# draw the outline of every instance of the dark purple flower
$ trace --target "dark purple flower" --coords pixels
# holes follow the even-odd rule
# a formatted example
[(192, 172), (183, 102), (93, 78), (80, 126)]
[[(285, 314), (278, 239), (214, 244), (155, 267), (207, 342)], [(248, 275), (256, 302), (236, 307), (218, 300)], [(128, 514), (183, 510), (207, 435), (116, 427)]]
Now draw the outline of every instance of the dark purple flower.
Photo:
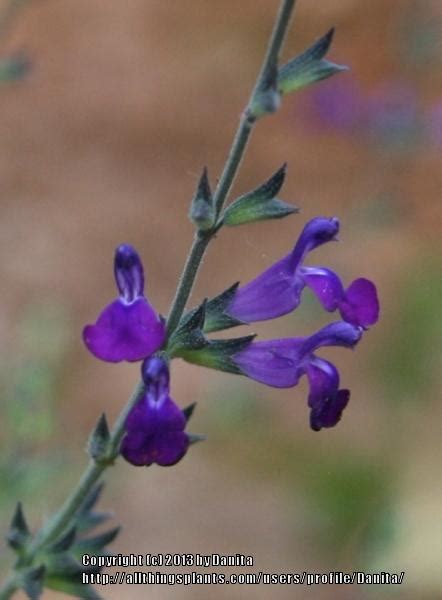
[(97, 357), (107, 362), (136, 361), (144, 359), (160, 348), (164, 341), (166, 333), (164, 323), (144, 296), (144, 280), (143, 267), (137, 252), (131, 245), (123, 244), (116, 249), (114, 264), (114, 271), (116, 283), (119, 291), (119, 298), (107, 306), (100, 314), (95, 325), (87, 325), (83, 331), (83, 339), (89, 350)]
[(154, 463), (163, 466), (170, 466), (176, 464), (185, 454), (189, 445), (189, 437), (184, 430), (186, 425), (186, 418), (183, 412), (169, 396), (169, 370), (166, 362), (157, 356), (145, 360), (142, 366), (142, 375), (145, 386), (145, 392), (128, 414), (125, 425), (126, 434), (122, 441), (121, 454), (127, 461), (136, 466), (148, 466)]
[(361, 338), (362, 328), (343, 321), (339, 321), (328, 325), (309, 337), (277, 339), (252, 343), (244, 350), (236, 354), (232, 359), (246, 376), (273, 387), (284, 388), (296, 386), (301, 376), (306, 374), (310, 385), (308, 403), (311, 410), (310, 421), (312, 429), (319, 430), (323, 427), (332, 427), (339, 421), (350, 396), (350, 391), (339, 388), (339, 374), (335, 366), (329, 362), (316, 356), (314, 352), (320, 347), (329, 346), (339, 346), (353, 348)]
[(230, 316), (246, 323), (276, 318), (292, 311), (299, 305), (302, 291), (306, 285), (311, 287), (325, 308), (330, 311), (339, 309), (343, 318), (351, 323), (365, 327), (372, 324), (377, 320), (379, 309), (375, 285), (365, 279), (357, 279), (345, 292), (338, 276), (330, 270), (317, 267), (303, 267), (302, 263), (307, 253), (324, 243), (335, 240), (339, 229), (339, 222), (337, 218), (317, 217), (308, 222), (305, 226), (292, 252), (277, 262), (249, 283), (239, 288), (225, 312)]

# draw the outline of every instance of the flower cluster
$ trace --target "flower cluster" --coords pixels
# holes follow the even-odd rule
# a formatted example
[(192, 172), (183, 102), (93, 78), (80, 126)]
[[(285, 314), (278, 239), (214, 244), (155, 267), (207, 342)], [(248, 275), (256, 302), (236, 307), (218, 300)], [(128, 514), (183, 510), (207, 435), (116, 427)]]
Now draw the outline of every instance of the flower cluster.
[[(306, 224), (292, 251), (246, 285), (231, 287), (229, 295), (225, 293), (202, 305), (202, 309), (184, 315), (182, 325), (168, 340), (164, 321), (154, 310), (144, 295), (144, 279), (142, 263), (135, 249), (127, 244), (116, 249), (114, 268), (119, 297), (103, 310), (95, 324), (86, 326), (83, 335), (86, 346), (97, 357), (107, 362), (142, 361), (143, 392), (127, 415), (120, 453), (129, 462), (138, 466), (156, 463), (163, 466), (175, 464), (184, 456), (193, 437), (185, 431), (188, 415), (176, 405), (169, 395), (169, 359), (179, 355), (190, 361), (243, 375), (272, 387), (285, 388), (296, 386), (303, 374), (307, 377), (310, 388), (308, 399), (311, 428), (316, 431), (336, 425), (349, 401), (349, 389), (341, 389), (338, 369), (331, 363), (315, 354), (321, 347), (332, 346), (353, 348), (360, 340), (364, 330), (377, 321), (379, 310), (376, 288), (369, 279), (357, 278), (346, 289), (338, 275), (330, 269), (320, 266), (306, 266), (304, 262), (308, 254), (322, 244), (335, 240), (339, 230), (338, 218), (316, 217)], [(305, 286), (312, 291), (327, 312), (339, 311), (341, 319), (324, 327), (309, 337), (292, 337), (254, 342), (251, 337), (228, 340), (208, 340), (205, 333), (241, 324), (277, 318), (298, 308)]]

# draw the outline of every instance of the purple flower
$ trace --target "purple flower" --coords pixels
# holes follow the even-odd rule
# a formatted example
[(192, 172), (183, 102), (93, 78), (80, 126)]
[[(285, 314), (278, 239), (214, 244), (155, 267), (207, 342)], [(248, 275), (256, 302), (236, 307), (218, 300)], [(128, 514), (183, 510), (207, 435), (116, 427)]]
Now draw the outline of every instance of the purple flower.
[(308, 253), (322, 244), (336, 239), (339, 228), (338, 218), (317, 217), (308, 222), (305, 226), (292, 252), (277, 262), (249, 283), (237, 290), (225, 312), (230, 316), (246, 323), (276, 318), (292, 311), (299, 305), (304, 287), (309, 286), (317, 296), (326, 310), (331, 311), (339, 309), (342, 317), (351, 323), (365, 327), (374, 323), (378, 317), (379, 307), (375, 285), (368, 280), (364, 279), (355, 280), (345, 292), (338, 275), (332, 271), (319, 267), (305, 267), (301, 264)]
[(119, 298), (107, 306), (100, 314), (95, 325), (87, 325), (83, 331), (83, 339), (87, 347), (96, 357), (108, 362), (135, 361), (144, 359), (160, 348), (165, 339), (166, 333), (164, 323), (144, 296), (144, 281), (143, 266), (136, 250), (131, 245), (123, 244), (116, 249), (114, 264), (114, 271), (116, 283), (119, 291)]
[(145, 392), (128, 414), (125, 425), (127, 435), (123, 438), (120, 452), (127, 461), (136, 466), (148, 466), (154, 463), (163, 466), (170, 466), (176, 464), (185, 454), (189, 445), (189, 437), (184, 430), (186, 425), (186, 418), (183, 412), (169, 396), (169, 370), (166, 362), (157, 356), (145, 360), (142, 366), (142, 375), (145, 386)]
[(248, 347), (235, 355), (232, 359), (245, 375), (260, 382), (273, 387), (284, 388), (296, 386), (301, 376), (306, 374), (310, 385), (308, 404), (311, 410), (310, 423), (313, 430), (318, 431), (323, 427), (331, 427), (337, 424), (350, 397), (349, 390), (339, 388), (339, 373), (333, 364), (313, 354), (318, 348), (326, 346), (339, 346), (353, 348), (361, 338), (362, 328), (343, 321), (338, 321), (328, 325), (309, 337), (277, 339), (251, 343)]

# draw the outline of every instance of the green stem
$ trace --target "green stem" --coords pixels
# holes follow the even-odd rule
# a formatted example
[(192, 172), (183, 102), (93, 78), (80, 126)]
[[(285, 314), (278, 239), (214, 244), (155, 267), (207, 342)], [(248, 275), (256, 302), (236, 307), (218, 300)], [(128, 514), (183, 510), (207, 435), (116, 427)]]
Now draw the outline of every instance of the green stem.
[(196, 235), (186, 261), (177, 289), (167, 321), (167, 331), (169, 336), (174, 331), (178, 324), (185, 308), (188, 299), (190, 294), (200, 265), (204, 254), (212, 236), (212, 233), (199, 232)]
[[(99, 479), (104, 471), (113, 461), (99, 463), (91, 461), (84, 472), (78, 484), (62, 506), (36, 536), (27, 553), (27, 564), (31, 565), (37, 553), (49, 542), (55, 539), (69, 527), (71, 519), (75, 515), (91, 488)], [(197, 232), (184, 267), (171, 308), (167, 323), (168, 334), (170, 335), (178, 325), (185, 308), (192, 289), (207, 246), (220, 227), (219, 223), (207, 232)], [(250, 109), (253, 93), (242, 116), (221, 176), (214, 194), (214, 205), (219, 216), (239, 168), (255, 121)], [(254, 88), (254, 92), (260, 87), (270, 64), (276, 60), (281, 49), (296, 0), (282, 0), (264, 60)], [(138, 383), (131, 397), (117, 419), (111, 434), (109, 456), (116, 456), (124, 431), (124, 424), (128, 413), (143, 391), (143, 383)], [(8, 600), (20, 586), (19, 575), (11, 574), (0, 589), (0, 600)]]

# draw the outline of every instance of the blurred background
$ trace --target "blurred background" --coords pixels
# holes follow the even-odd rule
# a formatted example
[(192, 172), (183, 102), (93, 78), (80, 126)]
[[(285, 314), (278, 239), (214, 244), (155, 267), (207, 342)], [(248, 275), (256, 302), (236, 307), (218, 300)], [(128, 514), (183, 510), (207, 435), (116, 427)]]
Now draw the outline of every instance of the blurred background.
[[(439, 0), (299, 1), (282, 58), (294, 56), (334, 25), (338, 29), (329, 59), (349, 65), (352, 70), (286, 98), (279, 113), (258, 123), (233, 194), (237, 195), (259, 185), (287, 160), (288, 174), (281, 197), (300, 206), (303, 212), (285, 220), (222, 231), (209, 251), (192, 297), (193, 305), (240, 280), (244, 283), (289, 251), (306, 221), (315, 215), (340, 216), (340, 244), (318, 249), (308, 263), (324, 264), (340, 273), (346, 283), (362, 275), (378, 283), (382, 318), (353, 353), (335, 348), (320, 354), (338, 364), (343, 385), (352, 389), (351, 401), (338, 427), (316, 433), (309, 430), (305, 382), (293, 390), (278, 390), (176, 361), (172, 371), (172, 395), (181, 406), (199, 402), (190, 430), (208, 435), (175, 468), (136, 469), (120, 461), (107, 475), (101, 508), (113, 511), (124, 529), (111, 548), (116, 553), (253, 554), (255, 566), (245, 572), (406, 571), (403, 586), (219, 587), (118, 586), (100, 589), (108, 599), (243, 598), (442, 599), (441, 370), (441, 322), (442, 56), (442, 5)], [(103, 409), (113, 421), (138, 380), (138, 365), (101, 363), (86, 353), (80, 332), (115, 295), (112, 264), (114, 247), (123, 241), (135, 245), (144, 259), (149, 297), (158, 311), (166, 314), (193, 234), (186, 212), (204, 164), (213, 182), (219, 174), (263, 55), (278, 3), (269, 0), (163, 2), (159, 0), (35, 0), (8, 2), (0, 2), (1, 63), (9, 74), (0, 85), (0, 385), (1, 391), (0, 524), (5, 533), (17, 499), (21, 499), (34, 529), (63, 500), (86, 464), (85, 439)], [(330, 320), (307, 291), (301, 307), (289, 316), (252, 328), (264, 337), (306, 335)], [(5, 571), (13, 557), (2, 542), (0, 568)], [(44, 598), (62, 598), (62, 594), (45, 592)]]

